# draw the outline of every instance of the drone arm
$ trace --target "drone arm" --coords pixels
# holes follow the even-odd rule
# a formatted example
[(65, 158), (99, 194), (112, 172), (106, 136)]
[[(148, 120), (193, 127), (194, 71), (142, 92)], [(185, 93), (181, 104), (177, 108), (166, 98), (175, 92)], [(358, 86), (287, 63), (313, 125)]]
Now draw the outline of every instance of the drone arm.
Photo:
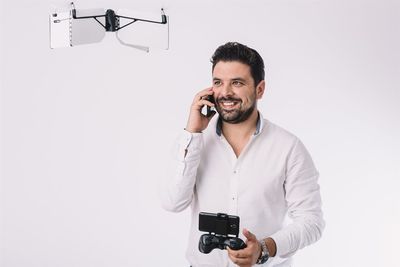
[(130, 25), (138, 20), (132, 20), (132, 21), (128, 23), (123, 26), (118, 28), (117, 30), (119, 30), (126, 27), (126, 26)]
[(101, 23), (97, 18), (98, 17), (93, 17), (100, 25), (106, 29), (106, 26)]
[[(75, 6), (73, 2), (71, 2), (71, 12), (73, 19), (88, 19), (92, 18), (96, 20), (106, 31), (110, 31), (114, 32), (127, 26), (137, 21), (160, 24), (167, 24), (167, 17), (165, 14), (163, 9), (161, 9), (161, 21), (156, 21), (143, 19), (124, 16), (116, 15), (114, 11), (110, 9), (103, 15), (80, 16), (77, 16), (77, 14)], [(132, 20), (132, 21), (121, 27), (119, 27), (119, 19), (121, 18), (128, 19)], [(104, 25), (97, 19), (101, 17), (105, 17), (106, 21), (106, 25)]]
[(92, 18), (98, 22), (102, 27), (106, 28), (105, 25), (104, 25), (97, 19), (100, 17), (106, 17), (106, 15), (100, 15), (86, 16), (82, 16), (78, 17), (76, 14), (76, 9), (74, 9), (76, 8), (72, 9), (72, 15), (73, 19), (90, 19)]
[(131, 23), (138, 21), (146, 22), (150, 23), (163, 24), (167, 24), (167, 16), (165, 14), (163, 9), (161, 9), (162, 14), (161, 15), (161, 21), (156, 21), (143, 19), (130, 17), (117, 15), (115, 16), (119, 18), (130, 19), (134, 21)]
[(97, 15), (85, 16), (77, 16), (77, 13), (75, 7), (74, 9), (74, 5), (71, 11), (72, 13), (72, 17), (75, 19), (85, 19), (94, 18), (103, 17), (107, 16), (105, 14), (101, 15)]

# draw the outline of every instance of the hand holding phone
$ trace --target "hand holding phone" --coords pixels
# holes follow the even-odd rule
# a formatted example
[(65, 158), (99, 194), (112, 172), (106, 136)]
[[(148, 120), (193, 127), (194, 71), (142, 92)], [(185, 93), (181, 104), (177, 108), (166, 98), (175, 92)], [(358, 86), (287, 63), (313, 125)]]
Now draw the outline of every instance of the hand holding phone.
[[(215, 110), (210, 106), (209, 105), (205, 105), (206, 111), (204, 115), (207, 117), (210, 117), (214, 115), (215, 114)], [(214, 104), (215, 104), (215, 100), (213, 95), (208, 95), (205, 99), (210, 102)]]
[[(191, 106), (189, 117), (187, 124), (185, 128), (188, 131), (194, 133), (199, 133), (206, 129), (212, 117), (215, 115), (216, 111), (212, 110), (215, 105), (213, 95), (214, 93), (212, 87), (203, 90), (196, 94)], [(203, 109), (206, 111), (203, 113)]]

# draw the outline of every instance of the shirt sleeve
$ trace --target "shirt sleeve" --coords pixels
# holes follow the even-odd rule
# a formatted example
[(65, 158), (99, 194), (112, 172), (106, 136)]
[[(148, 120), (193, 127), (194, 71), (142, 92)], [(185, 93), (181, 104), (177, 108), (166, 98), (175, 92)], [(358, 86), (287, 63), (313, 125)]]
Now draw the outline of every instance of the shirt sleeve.
[(296, 251), (315, 242), (321, 237), (325, 224), (321, 207), (321, 203), (320, 188), (318, 184), (318, 180), (319, 174), (315, 167), (313, 162), (308, 152), (302, 143), (297, 139), (287, 159), (286, 177), (284, 185), (286, 202), (288, 207), (288, 216), (293, 222), (271, 236), (275, 242), (277, 247), (277, 251), (276, 255), (284, 258), (292, 256)]
[(197, 169), (199, 165), (203, 146), (203, 133), (191, 133), (185, 130), (184, 130), (177, 139), (173, 148), (172, 157), (174, 169), (170, 171), (165, 180), (161, 182), (160, 195), (163, 208), (169, 211), (176, 212), (182, 211), (189, 206), (192, 200), (194, 187), (195, 186)]

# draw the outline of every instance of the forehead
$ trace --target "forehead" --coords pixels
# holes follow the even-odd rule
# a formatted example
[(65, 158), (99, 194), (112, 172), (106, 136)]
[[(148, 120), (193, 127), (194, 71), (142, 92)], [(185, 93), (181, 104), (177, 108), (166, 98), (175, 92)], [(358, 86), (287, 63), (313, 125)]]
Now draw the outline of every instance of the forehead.
[(213, 78), (226, 79), (240, 78), (247, 79), (251, 78), (250, 66), (247, 65), (238, 61), (219, 61), (215, 66), (213, 72)]

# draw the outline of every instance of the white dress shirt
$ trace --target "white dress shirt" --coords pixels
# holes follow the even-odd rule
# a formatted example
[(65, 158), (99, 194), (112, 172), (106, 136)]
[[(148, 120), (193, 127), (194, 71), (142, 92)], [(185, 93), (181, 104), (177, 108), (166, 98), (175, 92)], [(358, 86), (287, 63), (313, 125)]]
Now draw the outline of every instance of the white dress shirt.
[(215, 249), (210, 254), (202, 254), (198, 248), (199, 237), (204, 233), (198, 230), (198, 212), (225, 213), (240, 216), (240, 239), (247, 240), (242, 234), (243, 227), (249, 229), (258, 239), (270, 237), (276, 242), (277, 254), (261, 266), (292, 266), (291, 256), (298, 250), (318, 240), (321, 236), (324, 226), (321, 208), (321, 202), (317, 171), (309, 154), (299, 139), (285, 130), (263, 118), (260, 113), (256, 131), (238, 158), (221, 132), (220, 120), (213, 118), (208, 127), (203, 133), (190, 133), (184, 130), (177, 140), (174, 158), (176, 168), (173, 173), (165, 182), (160, 193), (164, 209), (175, 212), (181, 211), (191, 205), (192, 221), (186, 256), (192, 267), (214, 267), (235, 266), (227, 255), (227, 251)]

